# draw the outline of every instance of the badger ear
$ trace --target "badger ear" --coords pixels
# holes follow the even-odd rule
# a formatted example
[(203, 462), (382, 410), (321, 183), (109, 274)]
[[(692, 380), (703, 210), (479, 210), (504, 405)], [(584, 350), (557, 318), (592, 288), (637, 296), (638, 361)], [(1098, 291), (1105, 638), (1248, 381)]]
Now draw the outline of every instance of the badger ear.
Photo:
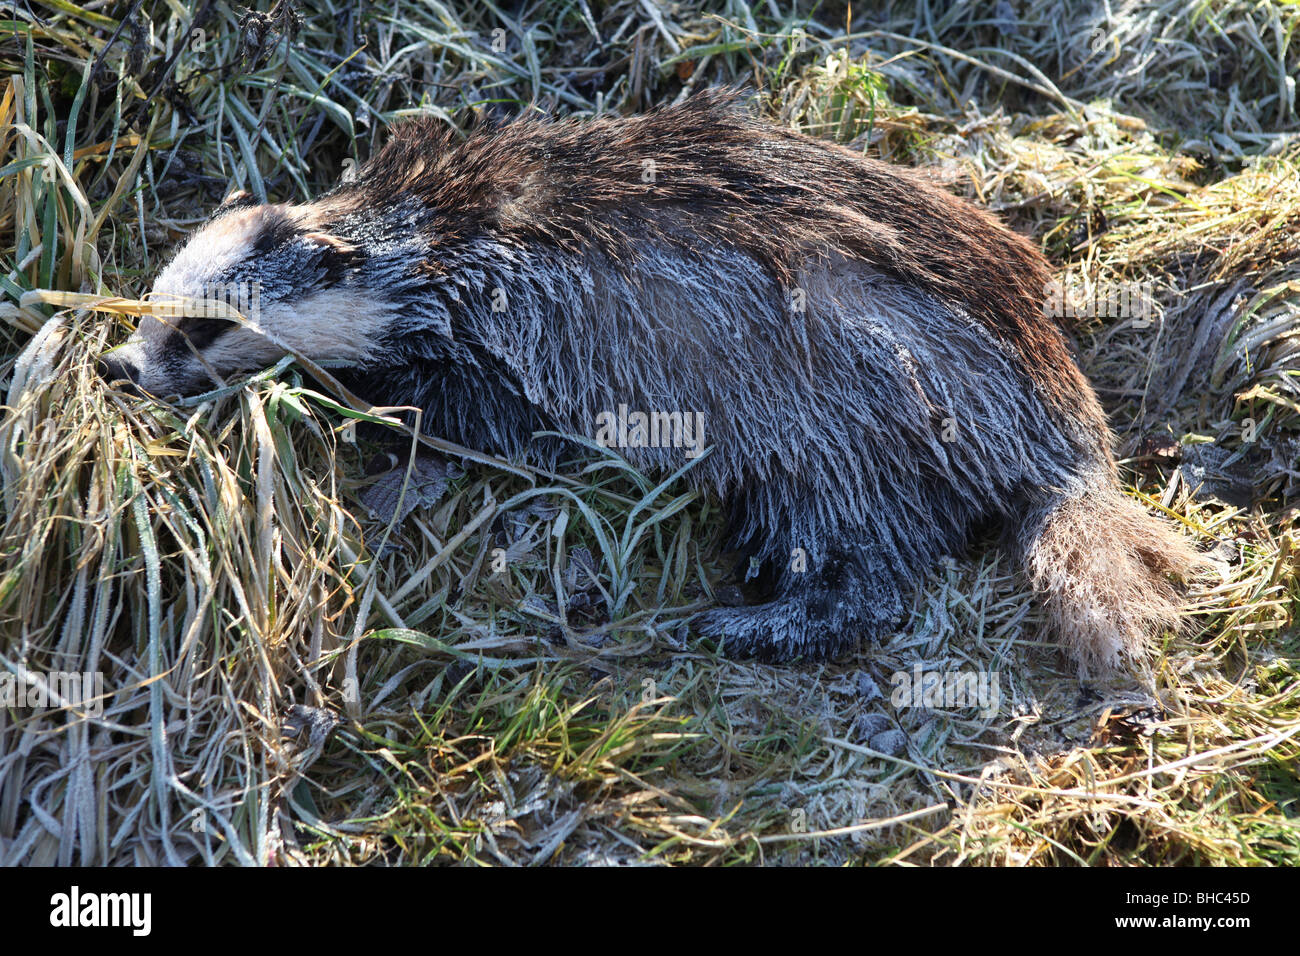
[(256, 204), (256, 199), (252, 194), (245, 190), (240, 189), (229, 193), (223, 200), (218, 208), (221, 210), (227, 210), (243, 206), (252, 205)]
[(354, 253), (357, 249), (346, 240), (338, 236), (324, 232), (311, 232), (303, 234), (302, 239), (323, 248), (324, 250), (344, 254)]
[(236, 209), (258, 205), (256, 198), (245, 190), (237, 190), (228, 194), (225, 198), (212, 212), (209, 216), (209, 221), (214, 220)]

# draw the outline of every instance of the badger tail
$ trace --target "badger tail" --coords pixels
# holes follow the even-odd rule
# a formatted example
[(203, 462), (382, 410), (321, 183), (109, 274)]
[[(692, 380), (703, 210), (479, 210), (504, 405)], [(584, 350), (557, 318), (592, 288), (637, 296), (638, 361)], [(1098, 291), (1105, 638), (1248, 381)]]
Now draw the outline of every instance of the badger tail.
[(1163, 629), (1181, 629), (1184, 623), (1182, 592), (1171, 578), (1186, 582), (1204, 562), (1193, 546), (1168, 523), (1146, 512), (1141, 506), (1124, 495), (1110, 476), (1102, 474), (1083, 493), (1056, 498), (1029, 513), (1018, 542), (1024, 568), (1032, 586), (1044, 599), (1051, 628), (1084, 673), (1114, 669), (1143, 655), (1151, 636)]

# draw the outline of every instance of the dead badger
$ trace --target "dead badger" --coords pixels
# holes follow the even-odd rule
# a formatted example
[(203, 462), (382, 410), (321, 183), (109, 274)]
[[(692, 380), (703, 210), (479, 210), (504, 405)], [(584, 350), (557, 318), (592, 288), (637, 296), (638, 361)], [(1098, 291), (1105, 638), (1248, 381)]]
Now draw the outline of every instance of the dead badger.
[[(432, 118), (407, 122), (357, 176), (309, 205), (255, 205), (245, 196), (226, 202), (159, 275), (154, 292), (202, 298), (206, 289), (257, 283), (260, 328), (306, 357), (349, 362), (352, 388), (375, 403), (420, 405), (427, 432), (509, 457), (544, 454), (533, 433), (548, 430), (593, 438), (619, 408), (701, 415), (712, 451), (687, 474), (732, 507), (731, 545), (770, 588), (767, 603), (714, 609), (696, 618), (695, 629), (731, 650), (775, 659), (836, 654), (899, 621), (905, 588), (989, 519), (1000, 520), (1059, 637), (1082, 665), (1114, 665), (1139, 651), (1151, 630), (1177, 622), (1176, 591), (1165, 575), (1189, 572), (1196, 554), (1177, 534), (1120, 493), (1106, 418), (1056, 324), (1044, 314), (1049, 267), (1036, 248), (970, 204), (901, 169), (759, 121), (729, 93), (708, 92), (640, 117), (556, 122), (531, 119), (475, 130), (465, 139)], [(284, 348), (220, 318), (146, 318), (128, 344), (106, 357), (107, 371), (158, 395), (193, 392), (232, 372), (272, 363)], [(628, 460), (660, 474), (685, 463), (681, 447), (627, 447)]]

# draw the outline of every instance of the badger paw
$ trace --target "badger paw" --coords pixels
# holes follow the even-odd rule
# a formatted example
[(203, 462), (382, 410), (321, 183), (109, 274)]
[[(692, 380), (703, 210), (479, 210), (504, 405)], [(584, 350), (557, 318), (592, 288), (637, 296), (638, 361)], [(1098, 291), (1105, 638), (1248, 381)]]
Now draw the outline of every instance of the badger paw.
[(718, 608), (701, 613), (691, 622), (696, 635), (717, 641), (727, 655), (735, 657), (754, 657), (767, 662), (778, 663), (800, 658), (821, 659), (840, 655), (854, 646), (864, 632), (847, 620), (836, 627), (809, 615), (809, 610), (802, 600), (787, 599), (759, 605)]
[(839, 560), (789, 587), (768, 603), (737, 607), (722, 607), (703, 612), (692, 621), (695, 634), (718, 641), (731, 656), (750, 656), (774, 663), (798, 658), (823, 659), (851, 651), (862, 637), (874, 638), (888, 631), (903, 615), (902, 595), (894, 579), (866, 555), (858, 554), (851, 560)]

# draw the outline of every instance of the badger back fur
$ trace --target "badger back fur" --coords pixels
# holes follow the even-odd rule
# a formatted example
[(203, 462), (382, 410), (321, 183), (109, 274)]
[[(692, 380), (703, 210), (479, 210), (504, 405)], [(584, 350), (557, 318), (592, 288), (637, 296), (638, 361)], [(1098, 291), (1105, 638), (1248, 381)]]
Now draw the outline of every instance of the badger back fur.
[[(426, 430), (468, 446), (526, 458), (554, 451), (533, 434), (545, 430), (592, 437), (618, 408), (699, 415), (713, 451), (687, 475), (732, 506), (731, 546), (764, 571), (773, 593), (767, 603), (706, 611), (695, 626), (733, 650), (777, 659), (837, 653), (901, 617), (904, 590), (990, 518), (1001, 521), (1059, 636), (1082, 665), (1114, 665), (1139, 652), (1151, 630), (1178, 621), (1176, 593), (1166, 574), (1185, 575), (1196, 559), (1183, 540), (1120, 493), (1105, 416), (1043, 304), (1051, 274), (1039, 251), (983, 212), (912, 173), (756, 120), (727, 93), (710, 92), (636, 118), (554, 122), (530, 118), (460, 136), (431, 118), (406, 123), (354, 179), (304, 207), (227, 203), (160, 275), (154, 291), (200, 297), (204, 287), (252, 279), (262, 287), (258, 325), (269, 337), (310, 357), (350, 362), (353, 387), (375, 403), (418, 405)], [(218, 321), (147, 319), (109, 367), (155, 393), (192, 390), (210, 378), (279, 354), (251, 331)], [(633, 446), (624, 452), (639, 469), (664, 472), (685, 464), (682, 448)]]

